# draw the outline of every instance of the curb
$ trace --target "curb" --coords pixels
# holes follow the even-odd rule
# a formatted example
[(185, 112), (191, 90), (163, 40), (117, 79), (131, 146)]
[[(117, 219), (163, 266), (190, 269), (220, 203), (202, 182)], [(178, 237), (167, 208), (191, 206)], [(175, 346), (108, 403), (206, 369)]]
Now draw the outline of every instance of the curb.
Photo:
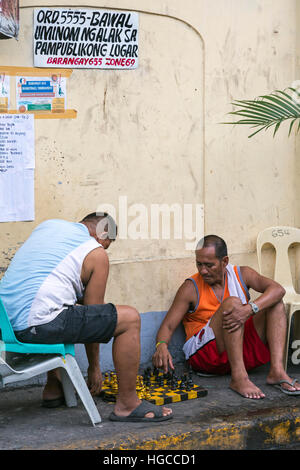
[(196, 425), (192, 423), (174, 423), (172, 427), (175, 431), (170, 429), (168, 433), (161, 434), (160, 427), (156, 429), (131, 431), (124, 438), (124, 433), (109, 439), (85, 439), (73, 440), (72, 443), (52, 446), (48, 450), (82, 450), (115, 451), (150, 451), (159, 450), (163, 451), (186, 450), (272, 450), (288, 449), (298, 444), (300, 449), (300, 407), (280, 408), (273, 407), (267, 409), (252, 411), (245, 414), (219, 417), (206, 416), (205, 423)]
[(135, 436), (131, 434), (125, 441), (102, 441), (96, 448), (100, 450), (210, 450), (265, 450), (285, 448), (300, 443), (300, 407), (286, 409), (276, 408), (267, 409), (252, 413), (250, 412), (248, 416), (231, 416), (211, 419), (206, 422), (210, 423), (206, 425), (193, 426), (185, 425), (183, 430), (167, 435), (161, 435), (148, 439), (141, 439), (141, 435)]

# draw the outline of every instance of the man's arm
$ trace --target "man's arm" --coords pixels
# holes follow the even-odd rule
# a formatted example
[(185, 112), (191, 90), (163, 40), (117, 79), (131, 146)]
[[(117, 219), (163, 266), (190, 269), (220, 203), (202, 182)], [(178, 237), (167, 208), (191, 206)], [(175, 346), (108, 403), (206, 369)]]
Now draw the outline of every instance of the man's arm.
[(285, 289), (279, 284), (275, 281), (271, 279), (261, 275), (253, 269), (249, 267), (241, 267), (241, 272), (243, 279), (247, 286), (257, 292), (262, 293), (255, 301), (260, 310), (270, 307), (282, 300), (285, 294)]
[[(248, 288), (250, 288), (262, 294), (255, 300), (255, 304), (262, 310), (271, 307), (282, 300), (285, 294), (285, 289), (279, 284), (273, 280), (261, 275), (253, 269), (245, 266), (246, 267), (241, 267), (241, 273), (244, 281)], [(223, 327), (230, 332), (235, 331), (243, 325), (246, 321), (253, 314), (251, 306), (248, 304), (234, 307), (229, 311), (224, 311)]]
[[(84, 305), (104, 304), (104, 299), (106, 286), (109, 270), (109, 263), (107, 254), (103, 248), (99, 247), (88, 254), (84, 261), (81, 275), (82, 281), (85, 286), (85, 290), (83, 300)], [(102, 385), (102, 376), (99, 363), (99, 343), (92, 343), (90, 344), (86, 344), (85, 347), (89, 365), (88, 370), (88, 385), (92, 394), (96, 394), (100, 393)]]
[(168, 349), (168, 345), (174, 332), (180, 323), (192, 304), (196, 302), (196, 292), (193, 284), (189, 281), (185, 281), (178, 290), (175, 296), (174, 300), (161, 325), (158, 331), (156, 339), (156, 351), (153, 356), (153, 363), (155, 367), (162, 368), (165, 373), (167, 372), (169, 366), (174, 370), (174, 366), (172, 361), (172, 357)]
[(104, 304), (104, 299), (107, 280), (109, 272), (109, 262), (107, 254), (103, 248), (99, 247), (89, 253), (86, 257), (83, 263), (81, 277), (83, 283), (85, 287), (83, 302), (84, 305)]

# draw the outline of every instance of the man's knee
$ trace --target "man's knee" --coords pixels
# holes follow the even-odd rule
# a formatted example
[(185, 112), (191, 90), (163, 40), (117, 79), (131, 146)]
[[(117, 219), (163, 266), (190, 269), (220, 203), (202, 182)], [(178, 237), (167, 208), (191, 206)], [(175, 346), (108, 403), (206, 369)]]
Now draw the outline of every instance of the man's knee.
[(241, 306), (242, 304), (242, 302), (240, 298), (235, 296), (230, 296), (223, 300), (223, 301), (221, 305), (223, 309), (229, 308), (235, 306)]
[(125, 316), (128, 323), (135, 325), (139, 327), (140, 327), (141, 320), (140, 319), (140, 315), (139, 313), (134, 307), (126, 306)]
[(242, 305), (242, 304), (241, 300), (237, 297), (233, 296), (230, 296), (225, 299), (222, 302), (220, 306), (211, 318), (210, 325), (214, 332), (216, 336), (221, 332), (223, 336), (223, 322), (224, 312), (229, 311), (231, 311), (234, 307), (238, 307)]
[(125, 305), (121, 305), (123, 306), (116, 306), (118, 319), (117, 322), (117, 327), (116, 331), (117, 333), (122, 332), (129, 329), (129, 328), (133, 328), (140, 329), (141, 320), (140, 319), (140, 315), (138, 311), (133, 307)]

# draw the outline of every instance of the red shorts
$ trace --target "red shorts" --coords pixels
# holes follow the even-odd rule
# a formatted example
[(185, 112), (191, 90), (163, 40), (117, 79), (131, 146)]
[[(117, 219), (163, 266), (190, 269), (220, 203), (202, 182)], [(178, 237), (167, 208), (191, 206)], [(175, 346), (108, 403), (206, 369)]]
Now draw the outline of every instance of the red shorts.
[[(213, 339), (195, 352), (188, 360), (188, 362), (194, 370), (201, 371), (213, 374), (226, 374), (230, 372), (230, 365), (228, 359), (227, 352), (219, 353), (217, 347), (215, 338)], [(245, 367), (247, 371), (264, 364), (270, 361), (270, 355), (268, 347), (261, 340), (254, 326), (252, 317), (250, 317), (245, 324), (244, 329), (243, 355)]]

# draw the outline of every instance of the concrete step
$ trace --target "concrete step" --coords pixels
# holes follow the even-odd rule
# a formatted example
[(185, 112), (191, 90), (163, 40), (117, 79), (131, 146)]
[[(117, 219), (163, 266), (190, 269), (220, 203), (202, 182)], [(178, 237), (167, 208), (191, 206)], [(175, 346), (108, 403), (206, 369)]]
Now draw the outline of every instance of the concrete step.
[[(258, 400), (246, 399), (229, 389), (230, 376), (210, 377), (200, 377), (193, 374), (193, 380), (208, 391), (206, 396), (169, 405), (173, 410), (174, 418), (165, 422), (141, 423), (111, 422), (108, 416), (113, 409), (113, 404), (105, 402), (99, 397), (95, 398), (103, 422), (97, 427), (93, 427), (85, 410), (80, 401), (76, 408), (61, 407), (54, 409), (41, 408), (42, 387), (37, 385), (20, 388), (0, 390), (0, 450), (104, 450), (144, 450), (149, 452), (155, 450), (240, 450), (263, 449), (285, 449), (300, 446), (300, 396), (289, 396), (267, 385), (265, 381), (269, 366), (263, 366), (250, 373), (251, 380), (265, 392), (266, 398)], [(296, 365), (287, 370), (290, 375), (300, 380), (300, 370)], [(185, 367), (179, 364), (177, 370)]]

